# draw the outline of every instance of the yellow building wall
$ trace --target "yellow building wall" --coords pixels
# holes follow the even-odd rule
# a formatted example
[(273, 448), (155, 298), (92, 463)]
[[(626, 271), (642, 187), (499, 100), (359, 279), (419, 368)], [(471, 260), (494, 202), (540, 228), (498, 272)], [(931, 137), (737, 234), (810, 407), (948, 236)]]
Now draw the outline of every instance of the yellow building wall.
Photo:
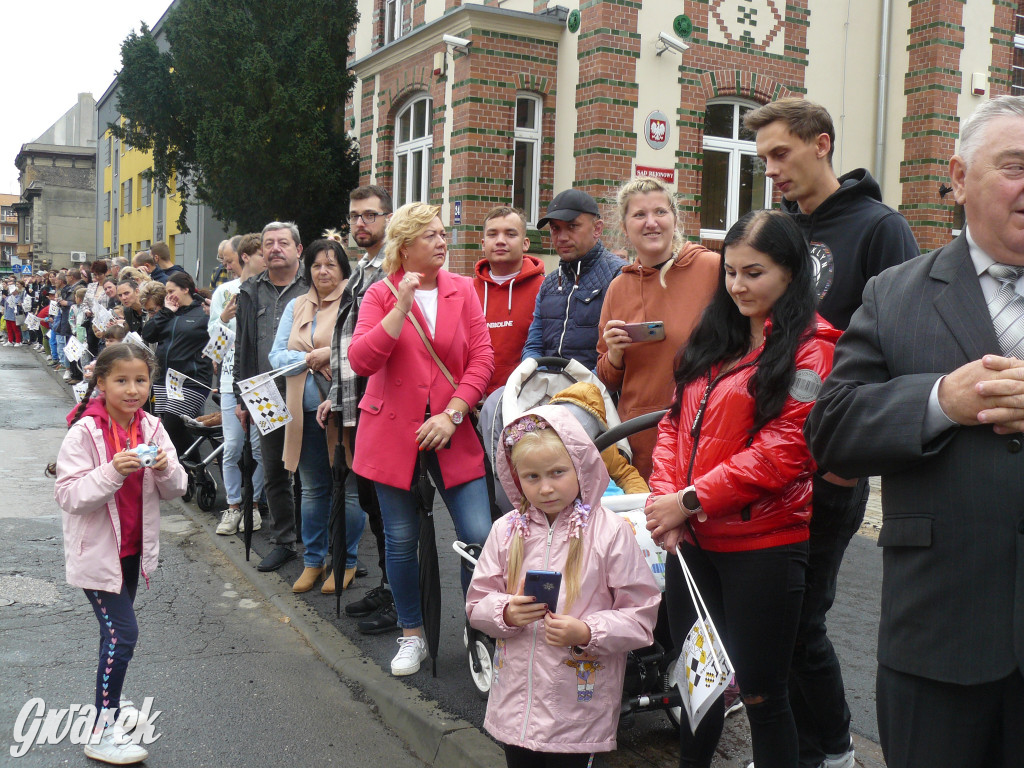
[(121, 152), (119, 181), (122, 191), (126, 182), (131, 178), (132, 184), (132, 198), (130, 208), (126, 207), (123, 193), (120, 197), (121, 205), (119, 212), (120, 221), (119, 228), (119, 246), (130, 243), (132, 252), (138, 250), (140, 241), (153, 241), (153, 222), (152, 195), (149, 206), (141, 206), (141, 173), (152, 167), (151, 153), (130, 149)]

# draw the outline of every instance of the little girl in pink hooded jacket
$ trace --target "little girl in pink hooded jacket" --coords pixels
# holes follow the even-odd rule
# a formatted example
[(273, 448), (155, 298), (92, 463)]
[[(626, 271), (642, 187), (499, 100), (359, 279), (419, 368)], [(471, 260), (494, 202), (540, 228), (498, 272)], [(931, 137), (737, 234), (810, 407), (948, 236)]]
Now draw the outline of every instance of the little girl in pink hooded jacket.
[[(627, 651), (651, 645), (661, 595), (628, 523), (599, 504), (610, 477), (594, 444), (568, 410), (557, 406), (542, 406), (511, 423), (502, 434), (503, 459), (496, 459), (498, 475), (510, 500), (519, 507), (495, 522), (479, 559), (467, 596), (467, 612), (471, 625), (497, 639), (493, 678), (484, 725), (488, 732), (505, 745), (510, 766), (528, 758), (529, 752), (589, 754), (614, 749)], [(528, 433), (549, 429), (556, 434), (571, 460), (579, 490), (575, 501), (563, 498), (551, 509), (538, 491), (542, 471), (524, 476), (525, 459), (520, 452), (518, 472), (512, 463), (512, 448)], [(538, 606), (539, 618), (524, 626), (513, 626), (518, 611), (531, 610), (532, 598), (521, 598), (521, 587), (526, 570), (556, 570), (564, 574), (555, 614)], [(521, 537), (522, 560), (513, 584), (509, 584), (510, 556), (516, 537)], [(562, 627), (572, 624), (587, 642), (554, 644)], [(569, 558), (572, 541), (579, 537), (578, 568), (576, 579)], [(573, 580), (578, 584), (578, 596), (571, 595)]]

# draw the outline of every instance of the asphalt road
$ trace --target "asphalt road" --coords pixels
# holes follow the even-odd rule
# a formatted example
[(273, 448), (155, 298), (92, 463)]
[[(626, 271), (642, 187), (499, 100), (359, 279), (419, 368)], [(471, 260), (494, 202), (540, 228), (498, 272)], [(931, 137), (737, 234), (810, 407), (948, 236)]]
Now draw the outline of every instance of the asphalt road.
[[(253, 558), (240, 574), (205, 540), (217, 515), (190, 508), (189, 515), (203, 524), (200, 531), (184, 517), (170, 519), (164, 538), (163, 562), (152, 592), (139, 599), (142, 606), (168, 588), (167, 606), (189, 605), (185, 612), (167, 614), (172, 641), (143, 621), (144, 643), (160, 643), (174, 671), (159, 684), (144, 679), (144, 692), (174, 697), (161, 705), (182, 722), (185, 732), (196, 726), (206, 745), (189, 754), (192, 762), (171, 762), (167, 765), (271, 765), (269, 754), (294, 759), (298, 741), (312, 750), (302, 756), (329, 762), (348, 742), (334, 736), (322, 743), (310, 734), (338, 733), (338, 717), (319, 714), (336, 710), (343, 702), (323, 700), (347, 690), (334, 672), (324, 666), (274, 610), (247, 589), (246, 582), (289, 586), (301, 572), (301, 558), (270, 575), (256, 572), (255, 565), (272, 547), (265, 532), (255, 533)], [(6, 406), (0, 415), (0, 474), (5, 488), (18, 484), (22, 506), (42, 516), (34, 524), (43, 526), (46, 514), (53, 515), (52, 481), (45, 481), (38, 469), (55, 451), (64, 430), (59, 425), (69, 406), (63, 388), (24, 350), (0, 349), (0, 387)], [(882, 560), (868, 529), (866, 536), (856, 536), (844, 561), (837, 600), (829, 619), (830, 633), (844, 668), (860, 766), (880, 766), (874, 710), (874, 661)], [(442, 626), (436, 678), (431, 677), (428, 664), (417, 674), (400, 680), (446, 712), (480, 728), (486, 708), (470, 681), (462, 637), (464, 617), (451, 519), (439, 500), (435, 513), (442, 585)], [(663, 713), (641, 715), (619, 732), (619, 749), (594, 761), (596, 766), (675, 766), (677, 734)], [(316, 589), (300, 598), (305, 614), (334, 624), (365, 656), (367, 662), (388, 670), (398, 633), (367, 637), (356, 632), (356, 620), (335, 614), (335, 600)], [(64, 655), (77, 648), (76, 675), (49, 675), (49, 690), (61, 693), (64, 679), (88, 693), (91, 656), (80, 649), (90, 645), (93, 629), (87, 603), (72, 590), (61, 610), (77, 611), (73, 643), (60, 639)], [(363, 765), (417, 765), (411, 754), (398, 758), (385, 748), (402, 746), (363, 708), (372, 726), (358, 725), (358, 742), (374, 749)], [(746, 767), (751, 755), (745, 716), (729, 718), (715, 768)], [(0, 527), (6, 541), (57, 536), (48, 545), (56, 554), (48, 579), (63, 591), (59, 525), (54, 522), (38, 535), (4, 519), (6, 505), (0, 508)], [(375, 543), (367, 526), (359, 556), (371, 571), (342, 596), (342, 605), (359, 598), (379, 581)], [(6, 632), (10, 608), (0, 607), (1, 661), (31, 645), (33, 624), (13, 635)], [(4, 663), (3, 691), (13, 690), (19, 705), (36, 689), (28, 677), (15, 679)], [(181, 552), (185, 589), (169, 586), (180, 577), (167, 578), (174, 552)], [(174, 741), (192, 741), (181, 733), (154, 746), (154, 759), (171, 753)], [(253, 626), (263, 633), (283, 632), (271, 651), (267, 639), (250, 642)], [(13, 722), (16, 712), (7, 695), (0, 703), (0, 722)], [(212, 759), (209, 744), (220, 741), (235, 763)], [(6, 554), (0, 557), (0, 601), (5, 577), (14, 573)], [(178, 711), (196, 699), (205, 703), (198, 718)], [(140, 647), (140, 664), (133, 663), (132, 674), (145, 675), (146, 650)], [(208, 623), (217, 628), (212, 639), (196, 633)], [(283, 719), (287, 724), (272, 739), (263, 736)], [(260, 659), (258, 676), (251, 673), (253, 657)], [(294, 687), (290, 705), (277, 704)], [(294, 667), (283, 664), (290, 654), (297, 654)], [(239, 622), (246, 628), (239, 638), (233, 630)], [(41, 616), (56, 612), (50, 607), (37, 610)], [(224, 507), (222, 490), (216, 509)], [(32, 666), (23, 659), (15, 668)], [(309, 728), (320, 721), (328, 728)], [(80, 755), (78, 746), (66, 754)]]
[[(386, 767), (423, 765), (377, 715), (358, 688), (349, 685), (320, 659), (280, 612), (264, 601), (209, 539), (209, 535), (172, 504), (163, 504), (160, 567), (152, 576), (150, 589), (141, 588), (136, 602), (141, 636), (124, 690), (138, 705), (149, 695), (162, 715), (153, 723), (160, 738), (150, 746), (149, 766), (240, 768), (329, 765)], [(53, 481), (43, 477), (42, 466), (56, 458), (70, 404), (65, 391), (27, 348), (0, 348), (0, 486), (3, 494), (0, 506), (0, 708), (0, 767), (97, 766), (69, 741), (32, 747), (24, 757), (11, 757), (15, 724), (24, 703), (40, 696), (51, 709), (92, 703), (95, 672), (97, 621), (81, 590), (65, 584), (60, 513), (52, 498)]]

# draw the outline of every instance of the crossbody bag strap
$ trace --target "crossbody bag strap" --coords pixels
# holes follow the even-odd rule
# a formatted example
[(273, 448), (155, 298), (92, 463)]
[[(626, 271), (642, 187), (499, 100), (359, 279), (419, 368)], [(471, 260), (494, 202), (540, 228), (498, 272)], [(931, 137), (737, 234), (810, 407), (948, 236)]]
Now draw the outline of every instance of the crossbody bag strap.
[[(427, 350), (438, 367), (453, 388), (457, 389), (454, 379), (448, 368), (439, 357), (433, 347), (415, 316), (410, 312), (405, 315), (416, 330)], [(396, 298), (398, 298), (398, 291), (390, 280), (385, 277), (383, 281), (387, 284), (389, 288)]]

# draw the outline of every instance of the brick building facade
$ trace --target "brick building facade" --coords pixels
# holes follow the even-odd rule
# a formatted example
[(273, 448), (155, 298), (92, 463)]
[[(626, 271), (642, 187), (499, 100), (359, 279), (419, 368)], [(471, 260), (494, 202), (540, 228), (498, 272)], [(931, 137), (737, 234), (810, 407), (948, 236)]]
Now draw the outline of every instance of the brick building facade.
[[(554, 3), (530, 0), (473, 3), (454, 0), (358, 0), (362, 20), (353, 37), (352, 69), (359, 78), (348, 115), (360, 148), (362, 183), (378, 183), (393, 191), (397, 203), (422, 199), (439, 205), (452, 234), (451, 268), (466, 273), (478, 258), (483, 212), (497, 204), (516, 204), (526, 209), (531, 228), (554, 193), (571, 185), (585, 189), (605, 206), (611, 247), (623, 244), (612, 202), (616, 186), (637, 173), (671, 178), (678, 191), (686, 236), (714, 246), (740, 214), (778, 198), (762, 173), (752, 142), (739, 121), (746, 110), (787, 95), (806, 96), (828, 107), (836, 123), (835, 167), (838, 174), (866, 166), (881, 184), (885, 201), (904, 212), (924, 250), (948, 241), (959, 225), (952, 197), (940, 195), (961, 122), (984, 99), (1024, 89), (1024, 38), (1020, 3), (1008, 0), (869, 0), (857, 4), (823, 0), (700, 0), (670, 3), (612, 0)], [(547, 235), (532, 232), (532, 251), (547, 252)], [(658, 42), (662, 31), (689, 48)]]

